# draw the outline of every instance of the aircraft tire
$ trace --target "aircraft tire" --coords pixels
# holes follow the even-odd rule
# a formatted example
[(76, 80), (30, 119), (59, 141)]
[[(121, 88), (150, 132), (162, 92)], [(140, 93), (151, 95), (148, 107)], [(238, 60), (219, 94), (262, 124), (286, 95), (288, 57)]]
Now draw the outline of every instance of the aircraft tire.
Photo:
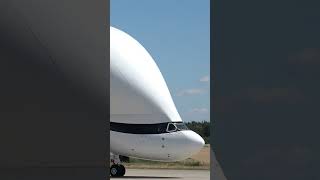
[(113, 177), (119, 177), (124, 176), (125, 172), (125, 167), (122, 165), (117, 165), (115, 164), (111, 166), (110, 169), (110, 175)]
[(110, 168), (110, 175), (113, 177), (119, 177), (119, 167), (116, 165), (112, 165)]
[(124, 176), (126, 171), (125, 167), (124, 166), (120, 164), (119, 166), (120, 172), (120, 176)]

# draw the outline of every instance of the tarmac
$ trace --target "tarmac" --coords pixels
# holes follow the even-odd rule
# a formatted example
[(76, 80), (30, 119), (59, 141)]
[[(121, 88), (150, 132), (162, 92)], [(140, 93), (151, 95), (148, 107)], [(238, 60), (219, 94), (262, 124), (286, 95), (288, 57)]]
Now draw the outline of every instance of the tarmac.
[(175, 180), (173, 179), (190, 180), (209, 180), (210, 178), (210, 171), (208, 170), (187, 170), (157, 169), (126, 169), (126, 173), (125, 176), (121, 177), (112, 177), (109, 179), (119, 180), (117, 179), (133, 180), (150, 179), (154, 180), (159, 179), (165, 180), (163, 179), (170, 179)]

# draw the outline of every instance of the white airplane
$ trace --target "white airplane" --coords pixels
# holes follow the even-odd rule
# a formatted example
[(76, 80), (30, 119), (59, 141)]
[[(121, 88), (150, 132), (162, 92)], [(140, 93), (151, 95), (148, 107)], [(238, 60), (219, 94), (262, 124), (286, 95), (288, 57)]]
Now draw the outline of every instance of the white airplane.
[(182, 120), (176, 108), (164, 79), (158, 67), (153, 59), (143, 46), (128, 34), (114, 27), (110, 27), (110, 118), (110, 172), (111, 176), (123, 176), (125, 173), (125, 168), (120, 162), (119, 155), (157, 161), (177, 161), (185, 159), (200, 151), (204, 144), (204, 140), (196, 133), (188, 129)]

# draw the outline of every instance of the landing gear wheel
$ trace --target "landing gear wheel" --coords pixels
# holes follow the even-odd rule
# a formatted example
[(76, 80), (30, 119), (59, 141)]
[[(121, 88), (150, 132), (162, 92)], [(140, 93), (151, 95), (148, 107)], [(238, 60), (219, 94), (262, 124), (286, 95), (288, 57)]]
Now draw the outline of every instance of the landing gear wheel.
[(117, 177), (124, 176), (125, 172), (125, 167), (122, 165), (117, 165), (115, 164), (111, 166), (110, 169), (110, 175), (113, 177)]
[(126, 171), (126, 170), (124, 166), (120, 164), (119, 167), (120, 172), (120, 176), (124, 176)]
[(118, 177), (119, 175), (119, 169), (117, 165), (112, 165), (110, 168), (110, 175), (113, 177)]

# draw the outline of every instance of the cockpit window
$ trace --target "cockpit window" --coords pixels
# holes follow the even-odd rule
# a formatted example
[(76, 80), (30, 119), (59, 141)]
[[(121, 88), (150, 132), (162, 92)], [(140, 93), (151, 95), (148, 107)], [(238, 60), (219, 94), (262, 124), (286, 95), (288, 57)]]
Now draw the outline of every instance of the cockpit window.
[(167, 129), (168, 132), (173, 132), (177, 130), (177, 128), (175, 124), (173, 123), (169, 123)]
[(188, 130), (188, 127), (182, 122), (169, 122), (153, 124), (130, 124), (124, 123), (110, 122), (110, 130), (112, 131), (125, 133), (136, 134), (158, 134), (175, 132), (179, 131)]
[(189, 130), (189, 128), (183, 123), (175, 123), (176, 126), (178, 130)]
[(167, 132), (173, 132), (185, 130), (189, 130), (189, 129), (185, 124), (181, 122), (182, 123), (178, 122), (180, 123), (168, 123), (167, 130)]

